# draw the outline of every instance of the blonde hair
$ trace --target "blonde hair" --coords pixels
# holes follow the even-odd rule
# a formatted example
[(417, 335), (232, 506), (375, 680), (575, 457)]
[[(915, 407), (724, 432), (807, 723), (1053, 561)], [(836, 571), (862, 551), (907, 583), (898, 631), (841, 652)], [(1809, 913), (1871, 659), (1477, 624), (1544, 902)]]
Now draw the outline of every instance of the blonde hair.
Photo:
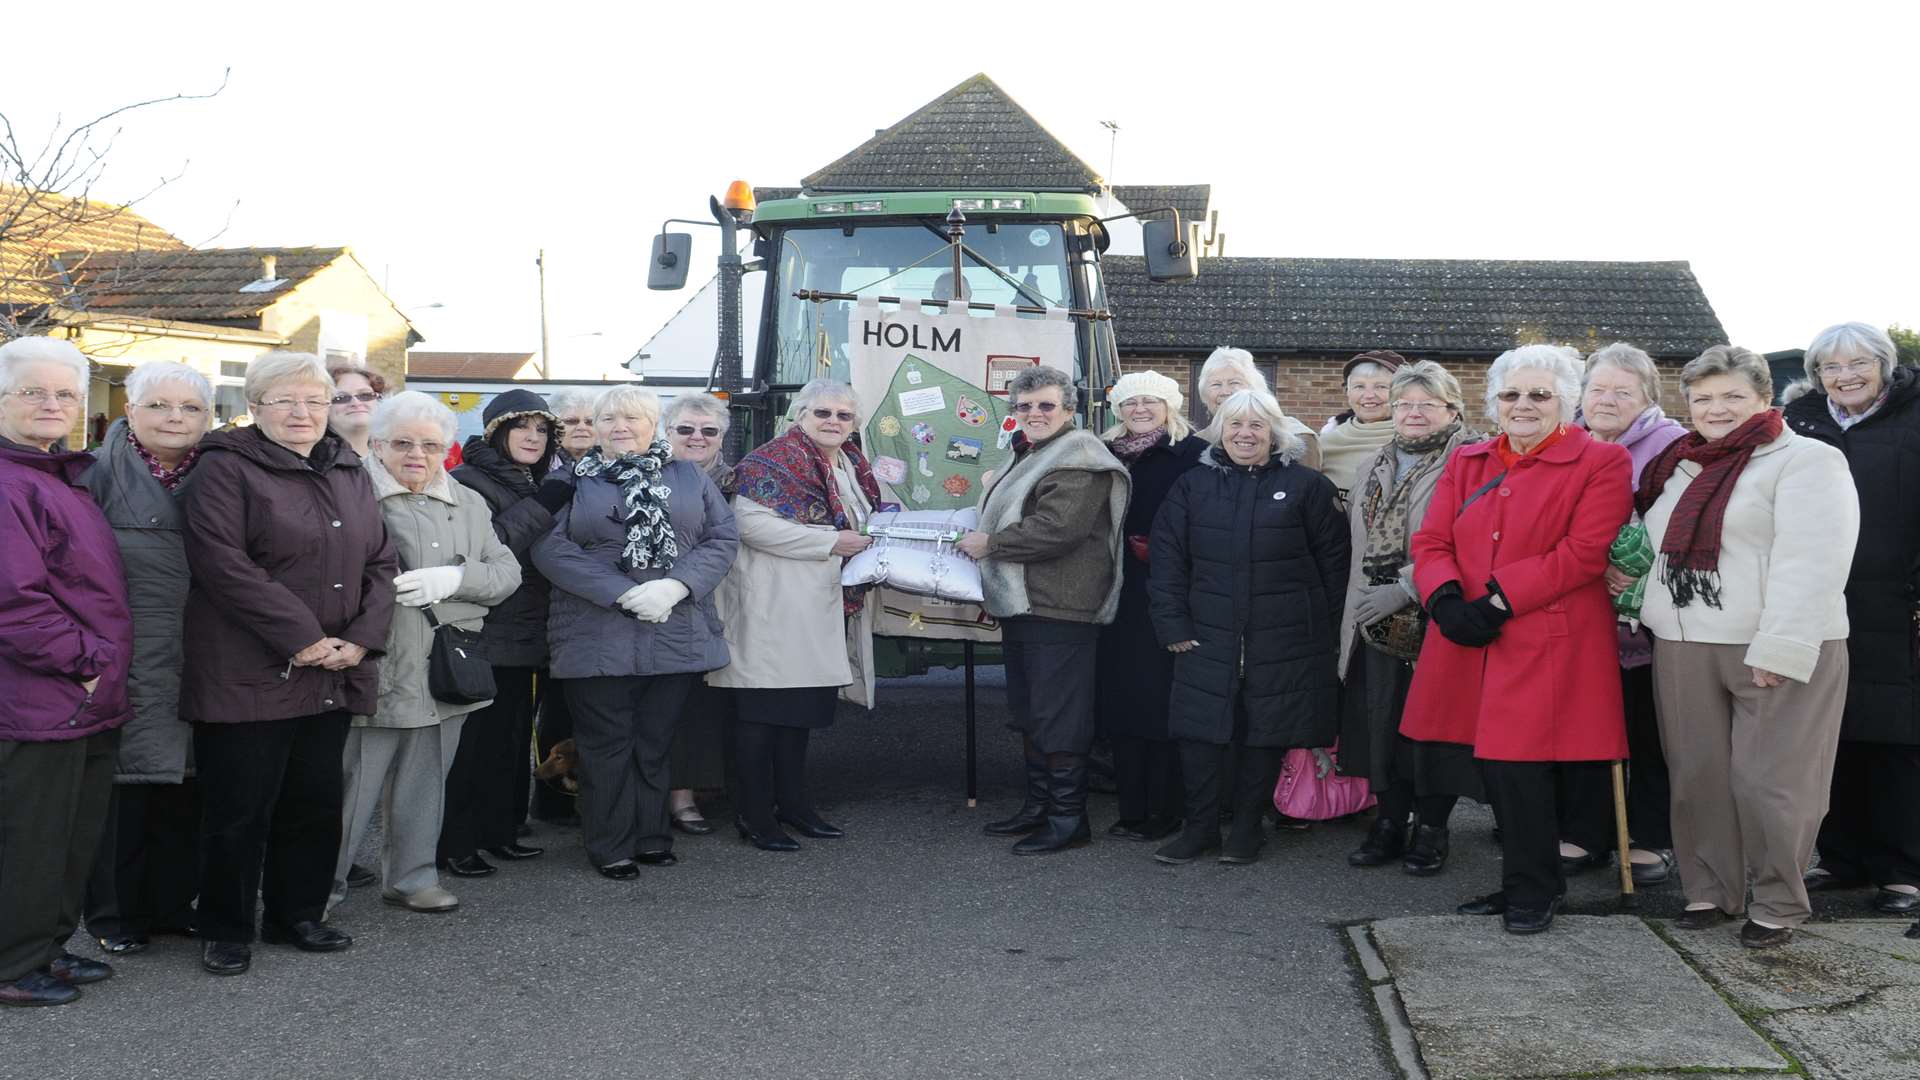
[(599, 394), (594, 400), (590, 417), (596, 425), (601, 417), (613, 409), (630, 409), (641, 419), (654, 425), (656, 439), (661, 435), (658, 430), (661, 411), (661, 403), (659, 397), (651, 391), (630, 385), (617, 385)]
[(263, 354), (249, 363), (243, 384), (243, 394), (250, 403), (257, 405), (263, 401), (267, 392), (282, 382), (298, 382), (322, 386), (330, 396), (336, 385), (324, 361), (315, 354), (284, 351), (275, 351)]
[(1275, 398), (1268, 392), (1251, 388), (1237, 391), (1222, 402), (1215, 411), (1208, 426), (1202, 435), (1213, 446), (1220, 447), (1227, 424), (1243, 416), (1255, 416), (1266, 422), (1269, 428), (1274, 453), (1283, 455), (1301, 445), (1301, 439), (1290, 430), (1289, 419)]

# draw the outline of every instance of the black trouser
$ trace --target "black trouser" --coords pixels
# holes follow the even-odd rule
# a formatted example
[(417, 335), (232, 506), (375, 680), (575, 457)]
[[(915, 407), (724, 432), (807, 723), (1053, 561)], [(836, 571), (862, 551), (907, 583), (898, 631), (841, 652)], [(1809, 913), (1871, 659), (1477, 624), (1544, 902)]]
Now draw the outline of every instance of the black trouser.
[(1821, 824), (1817, 844), (1822, 867), (1843, 880), (1860, 879), (1882, 886), (1900, 884), (1920, 886), (1920, 747), (1847, 741), (1839, 743), (1832, 783), (1829, 812)]
[(59, 956), (79, 922), (87, 878), (107, 819), (119, 734), (115, 729), (74, 740), (46, 742), (0, 741), (0, 983), (10, 982), (43, 967)]
[(497, 695), (491, 704), (466, 715), (457, 750), (447, 776), (445, 805), (438, 850), (440, 861), (471, 856), (482, 848), (503, 847), (516, 842), (518, 825), (525, 815), (536, 669), (523, 667), (494, 667)]
[[(1628, 751), (1626, 798), (1629, 835), (1635, 846), (1645, 849), (1670, 849), (1673, 845), (1671, 826), (1671, 789), (1654, 703), (1651, 666), (1621, 670)], [(1591, 852), (1608, 850), (1617, 845), (1611, 762), (1567, 762), (1558, 764), (1559, 795), (1556, 808), (1560, 839)]]
[(85, 915), (88, 932), (96, 937), (145, 937), (154, 932), (185, 932), (194, 925), (193, 901), (198, 889), (198, 847), (201, 810), (198, 781), (191, 777), (178, 784), (113, 784), (109, 817), (87, 885)]
[(1232, 801), (1235, 833), (1247, 835), (1263, 826), (1265, 811), (1273, 808), (1273, 797), (1287, 748), (1245, 745), (1248, 722), (1243, 692), (1236, 694), (1232, 743), (1220, 744), (1183, 739), (1178, 741), (1185, 796), (1186, 826), (1188, 830), (1217, 830), (1222, 799)]
[(304, 717), (233, 723), (195, 723), (194, 753), (202, 792), (201, 856), (197, 930), (208, 941), (248, 943), (256, 938), (256, 911), (262, 907), (265, 921), (278, 927), (322, 919), (342, 838), (343, 753), (349, 726), (349, 713), (337, 711)]
[(1095, 731), (1096, 670), (1095, 659), (1100, 628), (1096, 625), (1030, 617), (1003, 620), (1003, 642), (1010, 721), (1009, 727), (1030, 737), (1038, 750), (1046, 754), (1088, 755)]
[(1109, 738), (1113, 750), (1120, 821), (1134, 822), (1152, 818), (1174, 820), (1182, 817), (1184, 796), (1182, 788), (1180, 751), (1175, 741), (1114, 735)]
[[(573, 720), (564, 689), (565, 681), (548, 677), (540, 679), (537, 732), (535, 742), (536, 760), (544, 762), (555, 745), (573, 737)], [(532, 788), (532, 814), (543, 820), (557, 820), (573, 817), (576, 813), (576, 799), (559, 787), (556, 781), (542, 781)]]
[(1384, 790), (1376, 792), (1378, 817), (1403, 825), (1407, 822), (1410, 814), (1415, 815), (1419, 825), (1446, 828), (1459, 796), (1449, 794), (1416, 796), (1414, 783), (1410, 780), (1401, 780)]
[(598, 866), (607, 866), (643, 853), (664, 852), (672, 849), (668, 812), (668, 756), (674, 730), (697, 673), (569, 679), (566, 683), (578, 757), (576, 773), (580, 786), (578, 803), (587, 855)]
[(1502, 889), (1511, 908), (1546, 910), (1550, 901), (1564, 893), (1554, 808), (1557, 789), (1556, 762), (1481, 761), (1487, 793), (1502, 833)]
[[(828, 726), (836, 707), (838, 688), (829, 686), (767, 690), (737, 689), (738, 718), (735, 727), (735, 806), (743, 822), (756, 833), (772, 832), (776, 826), (775, 811), (803, 821), (817, 817), (806, 784), (806, 757), (812, 728)], [(795, 725), (766, 723), (753, 718), (767, 716), (777, 708)]]

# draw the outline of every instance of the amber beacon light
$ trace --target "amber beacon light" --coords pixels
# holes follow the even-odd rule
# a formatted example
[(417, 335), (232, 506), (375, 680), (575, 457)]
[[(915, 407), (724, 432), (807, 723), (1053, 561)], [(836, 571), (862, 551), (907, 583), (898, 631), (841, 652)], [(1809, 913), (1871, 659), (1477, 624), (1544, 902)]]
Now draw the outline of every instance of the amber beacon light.
[(724, 207), (738, 214), (751, 214), (756, 208), (756, 201), (750, 184), (744, 180), (735, 180), (728, 187), (723, 200)]

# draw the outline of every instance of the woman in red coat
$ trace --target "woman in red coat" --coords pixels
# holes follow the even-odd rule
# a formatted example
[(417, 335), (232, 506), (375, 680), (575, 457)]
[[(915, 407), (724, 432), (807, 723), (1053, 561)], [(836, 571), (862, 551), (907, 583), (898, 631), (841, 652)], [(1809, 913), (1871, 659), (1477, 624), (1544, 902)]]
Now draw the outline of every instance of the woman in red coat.
[(1615, 615), (1603, 577), (1610, 545), (1631, 511), (1631, 461), (1626, 451), (1571, 425), (1582, 376), (1579, 354), (1570, 348), (1534, 344), (1509, 351), (1496, 360), (1488, 374), (1489, 414), (1502, 433), (1496, 440), (1460, 447), (1445, 466), (1420, 529), (1411, 542), (1415, 584), (1439, 633), (1426, 634), (1400, 729), (1410, 739), (1472, 745), (1503, 835), (1503, 890), (1460, 906), (1463, 914), (1501, 914), (1510, 933), (1534, 933), (1549, 929), (1563, 887), (1556, 830), (1556, 762), (1614, 760), (1627, 756), (1616, 654)]

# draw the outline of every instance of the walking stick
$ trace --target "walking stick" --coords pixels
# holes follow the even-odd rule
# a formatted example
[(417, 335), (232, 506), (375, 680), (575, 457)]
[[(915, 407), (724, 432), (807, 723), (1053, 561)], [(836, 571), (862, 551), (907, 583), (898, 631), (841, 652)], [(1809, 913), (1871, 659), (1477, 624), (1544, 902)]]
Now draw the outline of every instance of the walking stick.
[(1611, 763), (1613, 799), (1616, 822), (1616, 838), (1620, 879), (1620, 906), (1623, 911), (1634, 911), (1637, 907), (1637, 897), (1635, 893), (1629, 850), (1628, 826), (1626, 810), (1624, 762), (1617, 760)]

